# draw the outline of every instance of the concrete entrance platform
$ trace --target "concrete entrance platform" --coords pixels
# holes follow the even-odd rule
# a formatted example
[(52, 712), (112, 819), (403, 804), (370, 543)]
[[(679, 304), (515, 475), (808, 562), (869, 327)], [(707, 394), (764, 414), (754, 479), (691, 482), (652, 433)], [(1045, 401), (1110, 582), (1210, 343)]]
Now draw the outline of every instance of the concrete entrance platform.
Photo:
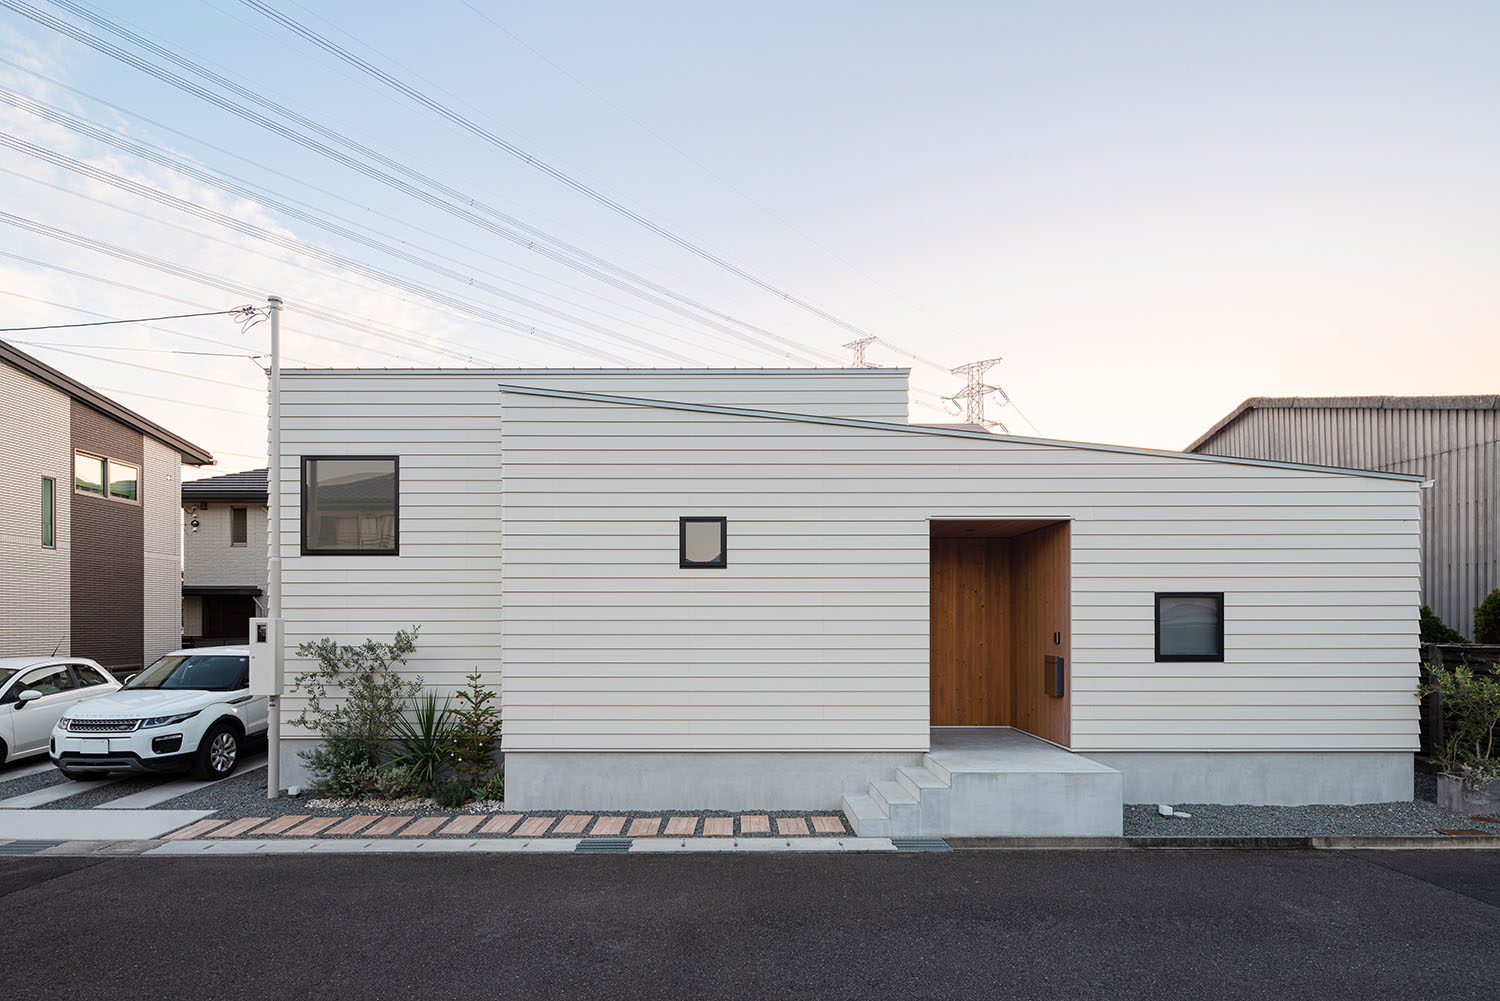
[(867, 794), (845, 797), (842, 806), (860, 837), (949, 836), (953, 837), (1120, 836), (1123, 832), (1123, 781), (1119, 771), (1010, 727), (938, 727), (931, 730), (930, 747), (919, 766), (899, 767), (893, 778), (871, 781)]
[(125, 841), (156, 838), (168, 832), (213, 814), (206, 810), (88, 810), (0, 809), (0, 839), (89, 840)]

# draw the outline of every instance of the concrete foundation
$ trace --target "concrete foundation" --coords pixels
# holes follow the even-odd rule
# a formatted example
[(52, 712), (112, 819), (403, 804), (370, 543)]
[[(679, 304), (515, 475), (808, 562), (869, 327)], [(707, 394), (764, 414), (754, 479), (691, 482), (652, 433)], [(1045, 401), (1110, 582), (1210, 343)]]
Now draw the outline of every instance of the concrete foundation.
[(1413, 753), (1407, 752), (1099, 752), (1088, 752), (1089, 758), (1118, 770), (1123, 776), (1123, 794), (1125, 803), (1208, 803), (1232, 805), (1266, 805), (1351, 804), (1409, 801), (1413, 798)]
[(665, 808), (716, 810), (829, 810), (838, 808), (842, 795), (864, 788), (872, 775), (889, 772), (903, 765), (920, 763), (922, 752), (511, 752), (506, 753), (506, 806), (518, 810), (584, 809), (593, 810), (651, 810)]

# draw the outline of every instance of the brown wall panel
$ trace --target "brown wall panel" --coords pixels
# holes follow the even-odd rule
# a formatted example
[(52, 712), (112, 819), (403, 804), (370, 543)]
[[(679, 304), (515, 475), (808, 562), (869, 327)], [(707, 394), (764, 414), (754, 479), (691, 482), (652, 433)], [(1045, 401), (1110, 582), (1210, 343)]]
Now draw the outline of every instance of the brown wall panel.
[[(144, 525), (142, 504), (123, 502), (71, 491), (71, 481), (58, 487), (69, 497), (72, 523), (71, 568), (71, 648), (74, 655), (92, 658), (111, 668), (140, 668), (144, 657)], [(141, 471), (144, 447), (142, 435), (75, 401), (71, 408), (72, 449), (130, 463)], [(149, 485), (141, 482), (142, 496)]]
[(1011, 713), (1011, 688), (1007, 670), (1010, 603), (1005, 539), (932, 538), (931, 543), (930, 707), (932, 725), (1009, 725)]

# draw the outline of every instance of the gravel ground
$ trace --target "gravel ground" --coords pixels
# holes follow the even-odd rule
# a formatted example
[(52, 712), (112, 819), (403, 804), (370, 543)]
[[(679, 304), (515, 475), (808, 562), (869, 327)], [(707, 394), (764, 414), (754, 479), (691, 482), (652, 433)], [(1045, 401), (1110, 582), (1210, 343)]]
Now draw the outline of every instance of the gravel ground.
[[(0, 772), (0, 799), (10, 798), (68, 781), (60, 772), (53, 768), (41, 773), (17, 778), (7, 778), (8, 769)], [(23, 759), (22, 765), (29, 764), (36, 759)]]
[(1266, 806), (1232, 806), (1201, 804), (1171, 804), (1193, 815), (1190, 819), (1158, 816), (1157, 804), (1134, 804), (1125, 806), (1124, 829), (1125, 836), (1394, 836), (1407, 835), (1430, 836), (1441, 830), (1465, 829), (1500, 835), (1500, 824), (1488, 824), (1438, 808), (1435, 804), (1423, 802), (1395, 802), (1346, 806), (1321, 805), (1288, 807)]

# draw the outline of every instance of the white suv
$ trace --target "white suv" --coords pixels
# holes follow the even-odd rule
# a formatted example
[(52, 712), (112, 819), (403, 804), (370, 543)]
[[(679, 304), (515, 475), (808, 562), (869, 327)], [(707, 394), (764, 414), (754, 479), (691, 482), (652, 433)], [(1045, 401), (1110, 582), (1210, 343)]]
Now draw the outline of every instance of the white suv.
[(228, 777), (239, 761), (247, 738), (265, 735), (268, 724), (268, 698), (249, 694), (247, 646), (229, 646), (179, 650), (166, 655), (130, 680), (121, 690), (74, 706), (53, 730), (50, 753), (55, 765), (69, 778), (119, 771), (158, 773), (190, 772), (197, 778), (210, 780)]
[(0, 763), (47, 752), (49, 738), (58, 720), (80, 701), (118, 690), (121, 686), (111, 673), (94, 661), (76, 657), (35, 656), (29, 657), (0, 658)]

